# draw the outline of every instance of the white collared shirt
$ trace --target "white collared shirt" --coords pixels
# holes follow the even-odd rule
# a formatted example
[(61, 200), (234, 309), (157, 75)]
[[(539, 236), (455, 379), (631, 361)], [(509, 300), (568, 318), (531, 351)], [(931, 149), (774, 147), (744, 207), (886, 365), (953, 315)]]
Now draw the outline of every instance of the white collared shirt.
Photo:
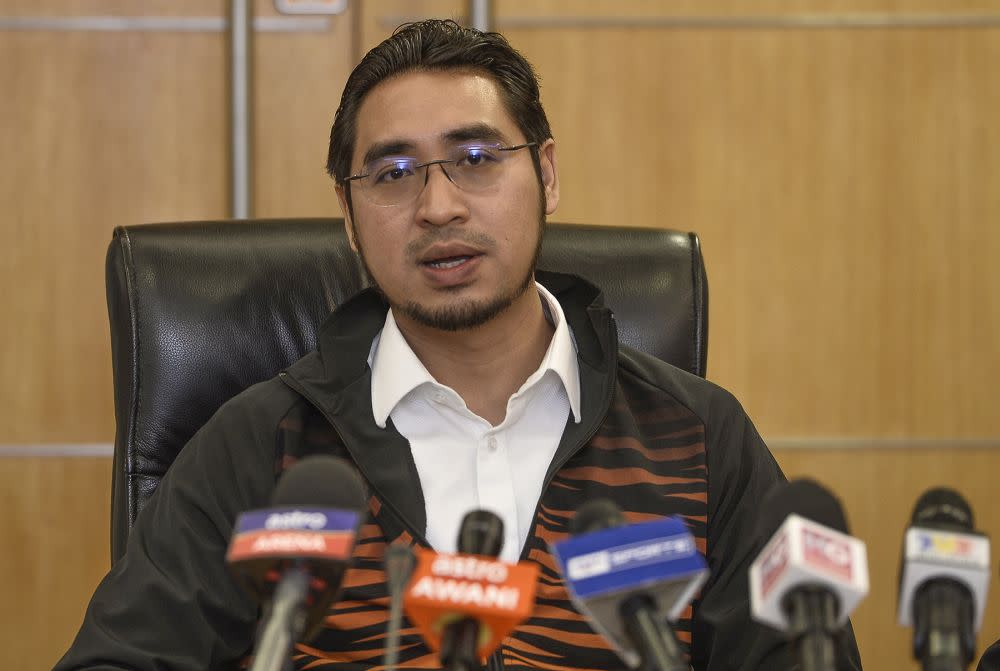
[(396, 429), (409, 441), (425, 501), (427, 521), (426, 539), (436, 551), (455, 552), (460, 522), (468, 511), (479, 508), (495, 512), (504, 522), (504, 545), (500, 557), (508, 561), (517, 561), (529, 532), (546, 473), (558, 446), (570, 412), (576, 423), (580, 421), (580, 380), (575, 344), (559, 303), (542, 285), (535, 283), (555, 332), (539, 367), (508, 400), (506, 418), (497, 427), (470, 411), (456, 391), (435, 381), (400, 333), (390, 308), (382, 331), (374, 340), (368, 362), (372, 369), (372, 404), (375, 421), (383, 429), (390, 417)]

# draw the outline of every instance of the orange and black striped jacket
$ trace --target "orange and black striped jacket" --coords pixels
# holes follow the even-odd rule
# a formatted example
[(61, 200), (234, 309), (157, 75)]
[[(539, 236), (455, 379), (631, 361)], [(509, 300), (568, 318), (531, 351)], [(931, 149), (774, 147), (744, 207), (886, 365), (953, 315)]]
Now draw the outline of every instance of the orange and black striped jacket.
[[(380, 670), (385, 650), (388, 598), (382, 562), (387, 545), (398, 542), (425, 545), (426, 510), (407, 441), (390, 425), (380, 430), (372, 418), (369, 349), (384, 321), (386, 307), (372, 291), (341, 305), (321, 330), (319, 348), (273, 380), (257, 385), (227, 403), (185, 447), (130, 533), (127, 552), (98, 587), (76, 641), (56, 669), (224, 669), (245, 666), (259, 616), (256, 604), (244, 593), (225, 568), (224, 555), (235, 518), (243, 510), (267, 507), (278, 475), (298, 459), (316, 453), (342, 456), (356, 464), (369, 491), (369, 509), (340, 598), (331, 608), (317, 637), (296, 646), (295, 669)], [(632, 522), (677, 514), (687, 521), (712, 575), (675, 627), (695, 670), (795, 669), (778, 635), (750, 621), (746, 571), (762, 544), (755, 534), (757, 505), (766, 491), (784, 477), (738, 402), (723, 389), (642, 353), (618, 346), (614, 320), (595, 287), (566, 275), (538, 277), (560, 301), (578, 348), (583, 422), (568, 422), (547, 477), (521, 559), (539, 564), (540, 580), (533, 616), (516, 628), (489, 662), (490, 670), (623, 669), (623, 663), (571, 603), (548, 544), (566, 537), (570, 520), (582, 502), (600, 497), (617, 503)], [(401, 637), (400, 668), (435, 669), (441, 665), (414, 628), (405, 622)], [(851, 634), (845, 640), (843, 669), (861, 669)]]

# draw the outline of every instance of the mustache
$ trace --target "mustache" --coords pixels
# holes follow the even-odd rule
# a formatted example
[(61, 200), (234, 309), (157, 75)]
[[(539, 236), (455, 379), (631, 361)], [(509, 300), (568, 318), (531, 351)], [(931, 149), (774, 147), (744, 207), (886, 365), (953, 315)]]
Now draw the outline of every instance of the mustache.
[(408, 243), (404, 251), (407, 257), (412, 260), (417, 260), (427, 248), (436, 243), (461, 243), (485, 251), (489, 251), (496, 247), (496, 239), (488, 234), (480, 231), (463, 231), (454, 229), (450, 227), (433, 228), (417, 239)]

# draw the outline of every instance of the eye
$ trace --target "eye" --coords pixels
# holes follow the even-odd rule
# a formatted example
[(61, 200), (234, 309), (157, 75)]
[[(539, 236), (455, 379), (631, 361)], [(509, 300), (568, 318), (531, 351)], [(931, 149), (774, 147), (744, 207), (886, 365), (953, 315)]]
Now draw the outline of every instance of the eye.
[(457, 162), (460, 166), (475, 168), (486, 167), (498, 161), (496, 153), (492, 148), (479, 146), (463, 148), (460, 157)]
[(369, 172), (371, 173), (374, 184), (384, 184), (396, 182), (411, 176), (414, 174), (414, 161), (410, 160), (393, 160), (386, 163)]

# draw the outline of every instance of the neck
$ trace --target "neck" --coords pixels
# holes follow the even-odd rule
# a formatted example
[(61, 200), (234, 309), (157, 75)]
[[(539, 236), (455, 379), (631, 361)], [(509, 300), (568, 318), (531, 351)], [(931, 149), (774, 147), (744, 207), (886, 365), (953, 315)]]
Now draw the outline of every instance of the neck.
[(418, 358), (437, 381), (455, 390), (463, 399), (470, 410), (495, 426), (504, 420), (508, 400), (540, 365), (555, 330), (545, 317), (540, 297), (533, 284), (505, 310), (487, 323), (471, 329), (452, 332), (431, 328), (394, 312), (400, 331)]

